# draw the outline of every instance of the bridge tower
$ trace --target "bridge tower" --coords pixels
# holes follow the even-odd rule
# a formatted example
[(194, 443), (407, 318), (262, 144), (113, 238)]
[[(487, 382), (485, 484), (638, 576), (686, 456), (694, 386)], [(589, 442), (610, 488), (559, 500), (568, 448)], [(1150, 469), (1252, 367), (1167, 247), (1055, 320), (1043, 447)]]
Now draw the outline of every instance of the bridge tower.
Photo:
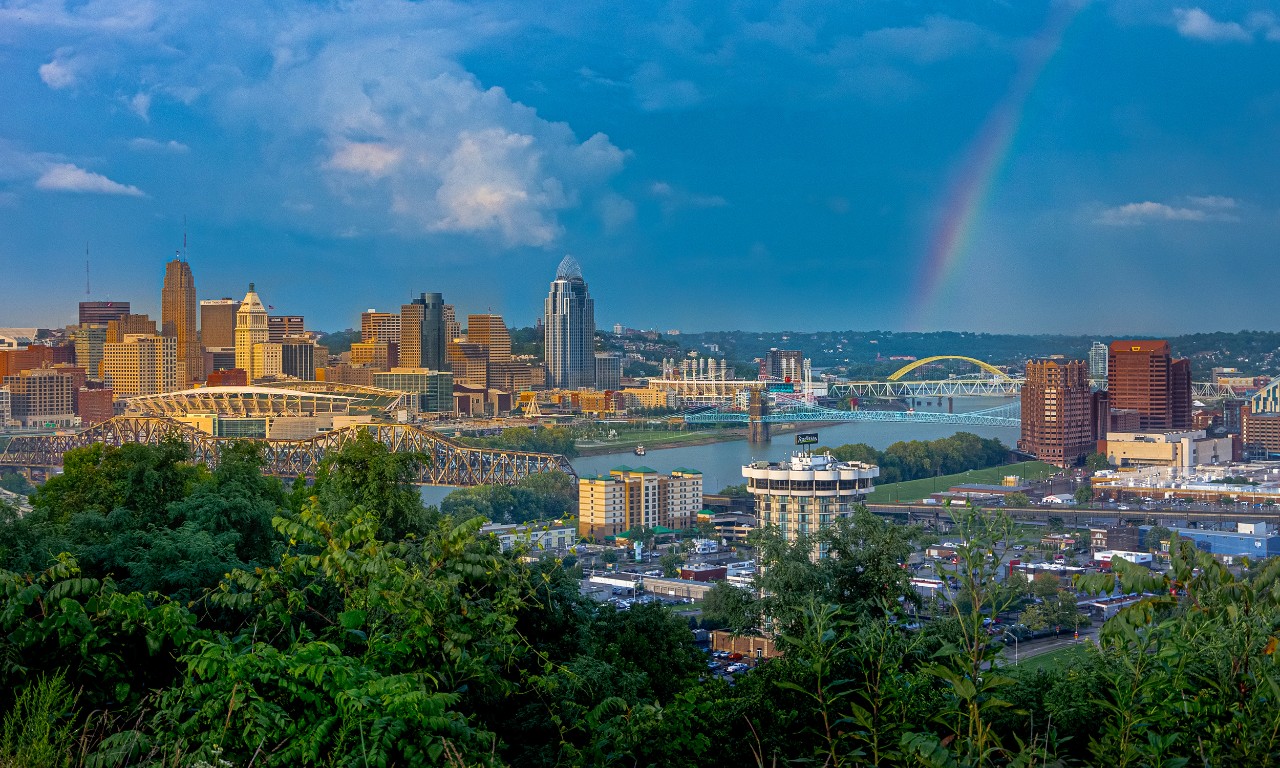
[(767, 395), (760, 389), (752, 388), (749, 393), (748, 408), (748, 442), (753, 443), (764, 443), (770, 441), (769, 423), (763, 419), (769, 414)]

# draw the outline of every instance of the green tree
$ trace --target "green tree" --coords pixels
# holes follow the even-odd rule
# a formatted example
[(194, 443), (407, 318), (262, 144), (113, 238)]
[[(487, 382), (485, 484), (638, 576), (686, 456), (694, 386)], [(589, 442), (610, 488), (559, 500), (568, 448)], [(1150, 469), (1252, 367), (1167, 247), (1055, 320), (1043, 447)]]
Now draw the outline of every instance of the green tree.
[(1096, 471), (1110, 469), (1111, 465), (1107, 457), (1103, 453), (1095, 452), (1090, 454), (1086, 457), (1085, 464), (1087, 469)]
[(660, 556), (659, 563), (664, 577), (674, 577), (678, 575), (683, 562), (683, 558), (680, 553), (673, 551), (667, 551)]
[(0, 489), (6, 490), (17, 494), (28, 496), (35, 491), (35, 487), (27, 479), (25, 476), (17, 472), (7, 471), (0, 471)]
[(1005, 498), (1006, 506), (1014, 508), (1024, 508), (1030, 505), (1030, 501), (1027, 495), (1021, 492), (1014, 492), (1006, 495)]
[(326, 456), (317, 472), (314, 486), (308, 488), (302, 480), (295, 481), (291, 502), (294, 513), (300, 513), (314, 496), (330, 516), (341, 516), (357, 507), (376, 512), (383, 528), (379, 535), (388, 540), (398, 539), (410, 534), (420, 535), (434, 527), (435, 520), (424, 505), (416, 484), (419, 470), (428, 457), (391, 451), (366, 432), (360, 432), (357, 438), (332, 455)]
[(1083, 485), (1075, 491), (1074, 496), (1075, 501), (1080, 505), (1087, 505), (1093, 500), (1094, 494), (1092, 487), (1087, 484)]
[(752, 631), (760, 624), (760, 609), (759, 602), (749, 590), (722, 581), (716, 583), (706, 595), (701, 603), (701, 613), (704, 621), (723, 627), (736, 634), (741, 634)]

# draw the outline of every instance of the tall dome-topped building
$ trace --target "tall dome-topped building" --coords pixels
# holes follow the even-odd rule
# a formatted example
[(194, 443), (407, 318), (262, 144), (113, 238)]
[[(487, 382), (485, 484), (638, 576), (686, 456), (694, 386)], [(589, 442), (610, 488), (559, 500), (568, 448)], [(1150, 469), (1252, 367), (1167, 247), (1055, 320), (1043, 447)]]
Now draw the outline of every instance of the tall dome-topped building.
[(262, 347), (269, 342), (268, 314), (256, 291), (254, 284), (250, 283), (249, 289), (236, 314), (236, 325), (234, 333), (235, 347), (235, 363), (237, 368), (245, 371), (251, 381), (255, 375), (255, 367), (260, 373), (262, 368), (261, 361), (257, 359), (262, 355)]
[(572, 255), (566, 255), (559, 265), (544, 306), (544, 335), (547, 382), (550, 387), (566, 389), (591, 388), (595, 382), (594, 334), (594, 303), (589, 295), (580, 264)]

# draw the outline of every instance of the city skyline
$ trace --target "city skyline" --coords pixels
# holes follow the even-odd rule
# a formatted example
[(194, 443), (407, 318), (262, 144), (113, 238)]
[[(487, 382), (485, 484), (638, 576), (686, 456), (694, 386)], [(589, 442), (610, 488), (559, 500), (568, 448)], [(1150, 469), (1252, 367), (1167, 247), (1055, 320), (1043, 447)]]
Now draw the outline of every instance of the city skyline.
[[(933, 3), (908, 8), (796, 6), (611, 8), (570, 3), (536, 12), (520, 4), (382, 4), (358, 10), (286, 4), (243, 8), (253, 25), (196, 5), (134, 4), (121, 9), (57, 3), (0, 6), (8, 72), (0, 93), (15, 108), (0, 116), (0, 256), (7, 274), (0, 325), (65, 325), (76, 300), (119, 299), (159, 317), (150, 286), (157, 267), (185, 240), (205, 298), (235, 296), (253, 279), (274, 304), (305, 315), (316, 328), (349, 328), (365, 306), (396, 307), (427, 286), (467, 309), (490, 310), (525, 328), (538, 316), (544, 275), (567, 252), (587, 266), (602, 322), (696, 330), (856, 328), (1150, 334), (1256, 327), (1266, 281), (1240, 282), (1235, 275), (1267, 269), (1280, 225), (1280, 199), (1271, 182), (1280, 90), (1280, 19), (1263, 3), (1229, 2), (1172, 8), (1143, 0), (1086, 3), (1056, 0), (1004, 8)], [(1069, 315), (1038, 311), (1063, 278), (1079, 283)], [(1180, 306), (1229, 293), (1212, 313), (1187, 313)], [(93, 293), (82, 292), (87, 242)], [(1209, 269), (1227, 253), (1234, 269)]]

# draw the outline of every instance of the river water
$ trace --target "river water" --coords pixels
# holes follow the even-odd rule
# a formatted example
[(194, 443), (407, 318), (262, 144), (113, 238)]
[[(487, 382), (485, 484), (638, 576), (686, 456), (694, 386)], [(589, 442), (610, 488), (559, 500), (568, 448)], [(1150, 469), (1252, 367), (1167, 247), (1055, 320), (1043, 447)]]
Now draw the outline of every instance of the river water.
[[(645, 466), (665, 473), (677, 468), (696, 469), (704, 474), (704, 492), (715, 493), (726, 486), (742, 482), (741, 466), (755, 460), (779, 460), (796, 450), (793, 433), (785, 433), (764, 444), (750, 444), (745, 439), (709, 444), (648, 450), (645, 456), (635, 456), (632, 451), (575, 458), (571, 462), (578, 475), (604, 473), (618, 465)], [(854, 443), (864, 443), (882, 450), (897, 441), (940, 439), (964, 431), (986, 438), (997, 438), (1011, 448), (1020, 436), (1017, 427), (980, 427), (963, 425), (868, 422), (851, 422), (839, 424), (810, 424), (800, 431), (810, 433), (817, 432), (820, 446), (835, 446)], [(973, 398), (955, 401), (955, 412), (978, 410), (1009, 402), (999, 398)], [(424, 502), (437, 505), (453, 488), (434, 486), (422, 486)], [(921, 402), (919, 408), (935, 410)]]

